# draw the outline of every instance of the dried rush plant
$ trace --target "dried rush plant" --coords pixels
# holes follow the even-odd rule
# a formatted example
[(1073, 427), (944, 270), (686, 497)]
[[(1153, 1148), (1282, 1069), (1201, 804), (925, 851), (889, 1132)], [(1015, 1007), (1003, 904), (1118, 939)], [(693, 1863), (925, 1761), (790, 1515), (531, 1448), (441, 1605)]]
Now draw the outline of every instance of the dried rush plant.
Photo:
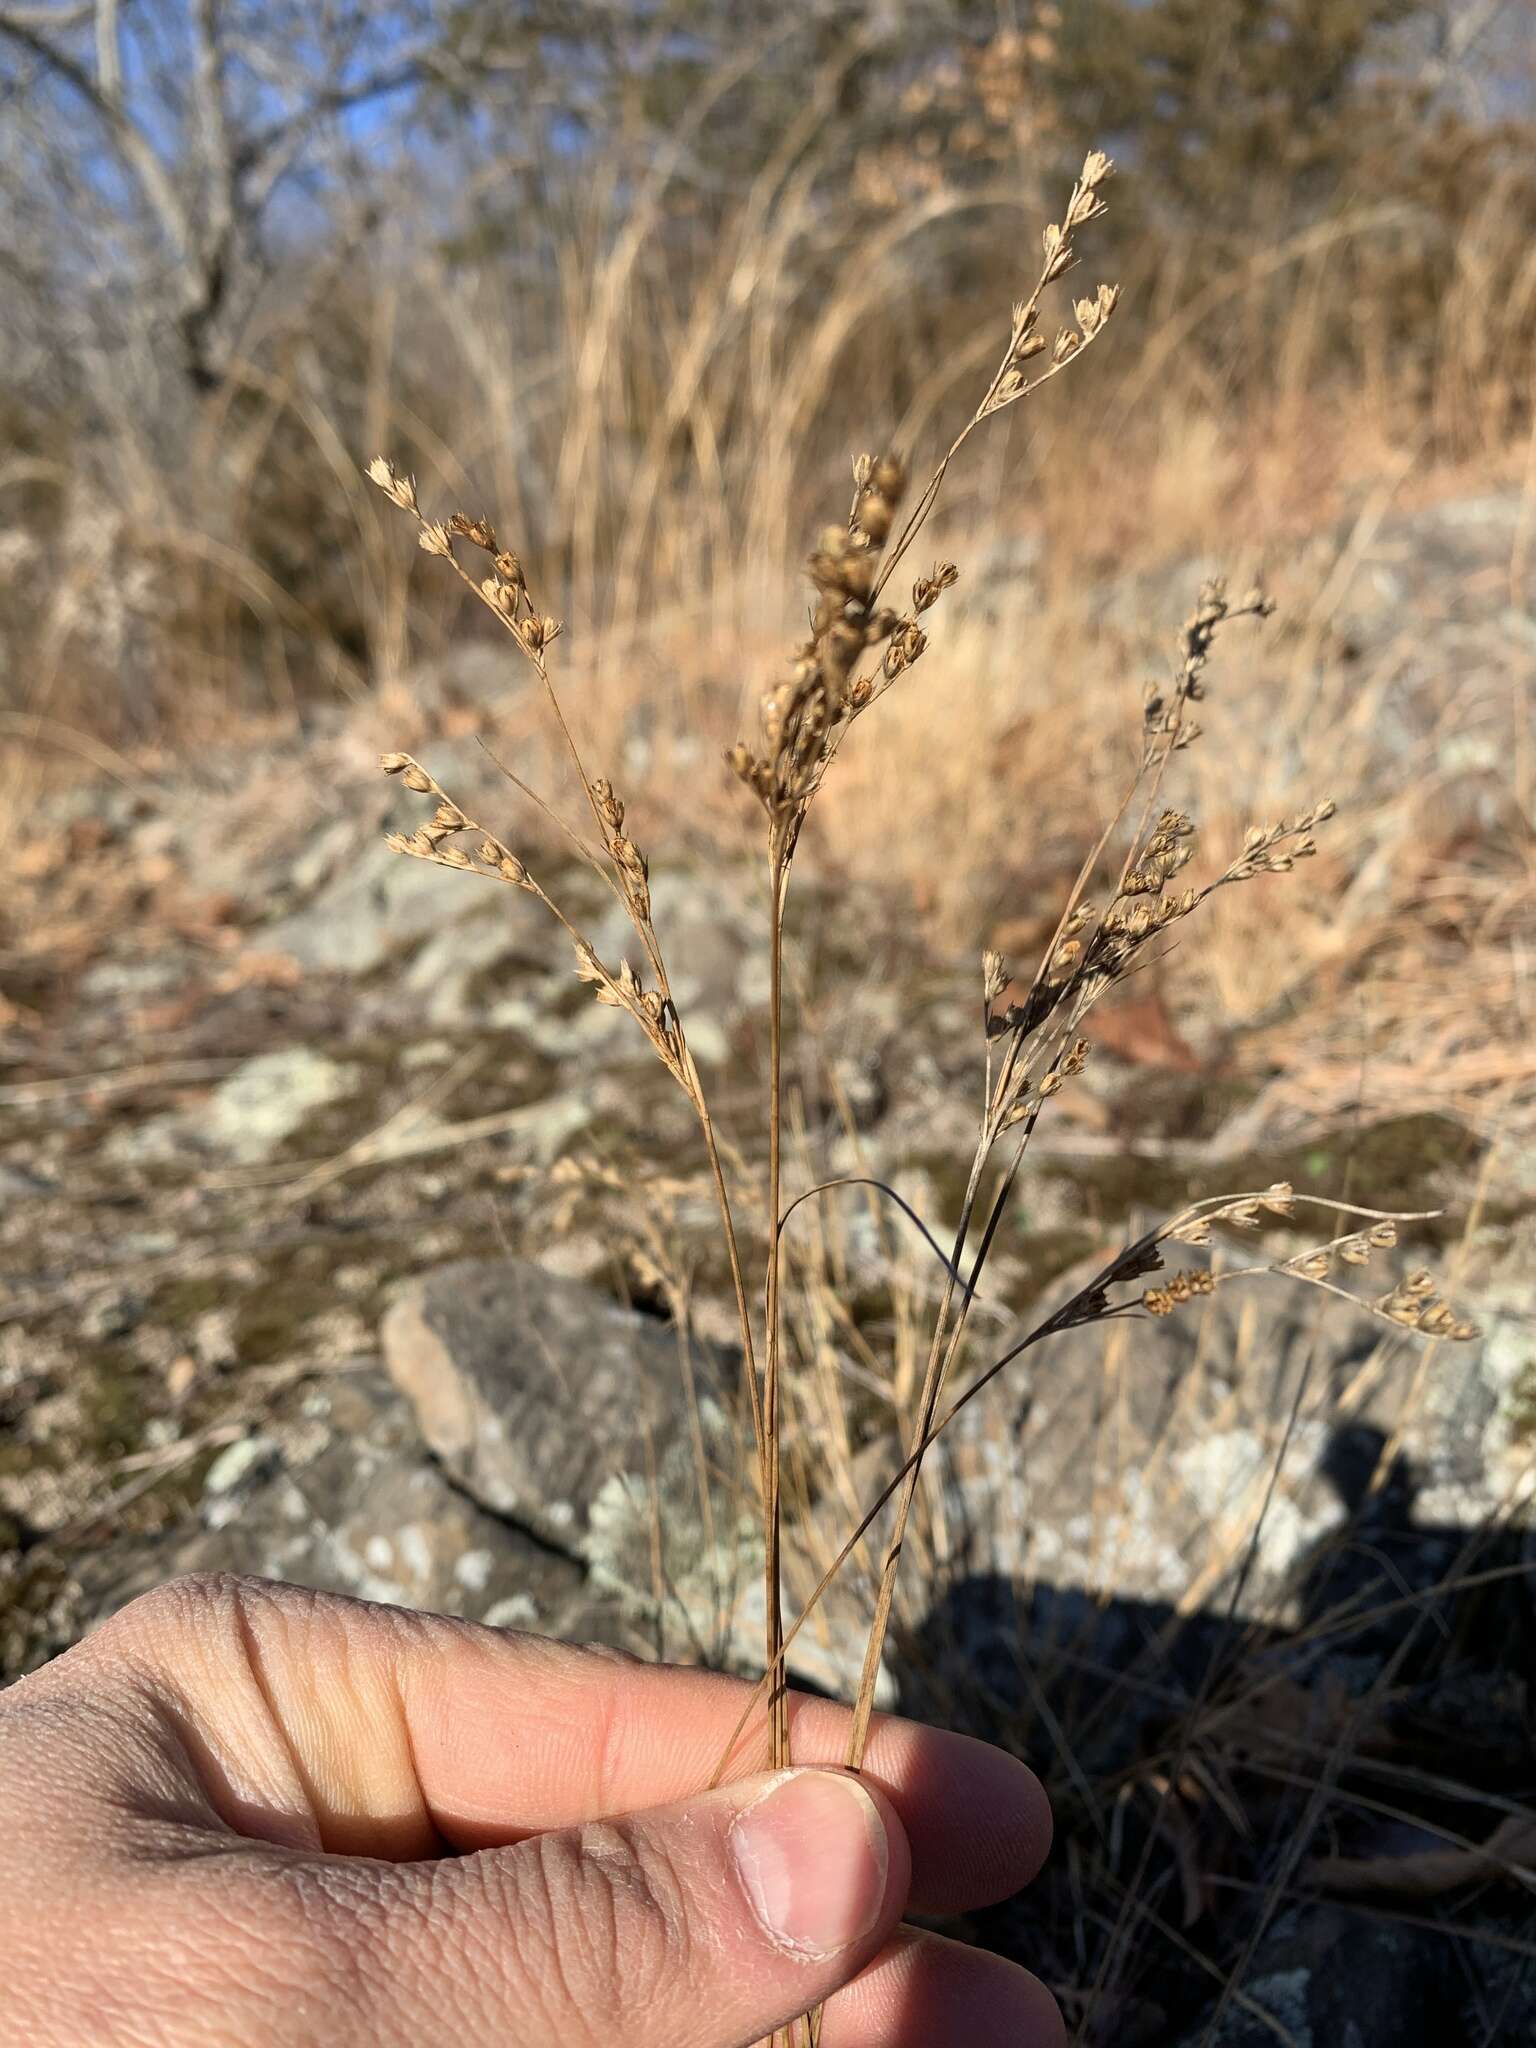
[[(427, 823), (388, 842), (398, 853), (509, 884), (534, 898), (563, 929), (597, 1001), (628, 1012), (692, 1107), (708, 1164), (734, 1290), (761, 1505), (767, 1620), (763, 1677), (743, 1722), (766, 1710), (772, 1763), (790, 1761), (785, 1653), (819, 1599), (888, 1503), (895, 1500), (845, 1760), (856, 1770), (863, 1759), (902, 1547), (925, 1452), (961, 1407), (1025, 1350), (1067, 1327), (1131, 1315), (1163, 1316), (1246, 1275), (1273, 1271), (1340, 1294), (1390, 1323), (1436, 1337), (1474, 1336), (1424, 1272), (1364, 1299), (1331, 1277), (1393, 1247), (1401, 1217), (1295, 1192), (1284, 1183), (1195, 1203), (1123, 1248), (1090, 1282), (955, 1395), (979, 1281), (1047, 1102), (1084, 1069), (1091, 1046), (1081, 1032), (1093, 1008), (1217, 891), (1285, 872), (1314, 852), (1313, 831), (1333, 816), (1332, 802), (1248, 831), (1242, 848), (1204, 882), (1178, 884), (1195, 859), (1195, 827), (1161, 797), (1170, 762), (1200, 736), (1190, 708), (1201, 700), (1214, 642), (1233, 619), (1266, 617), (1272, 607), (1258, 590), (1233, 603), (1218, 582), (1207, 585), (1182, 633), (1172, 681), (1146, 691), (1139, 768), (1118, 810), (1079, 870), (1043, 958), (1025, 987), (995, 951), (982, 958), (980, 1021), (983, 1109), (931, 1329), (914, 1426), (897, 1475), (849, 1537), (792, 1627), (785, 1629), (781, 1595), (781, 1392), (785, 1352), (782, 1301), (785, 916), (795, 858), (808, 814), (853, 726), (922, 659), (928, 617), (958, 576), (950, 562), (917, 577), (905, 608), (885, 596), (935, 507), (951, 464), (981, 424), (1067, 370), (1098, 339), (1116, 310), (1117, 289), (1104, 285), (1074, 303), (1075, 320), (1048, 342), (1039, 324), (1045, 294), (1077, 264), (1077, 236), (1102, 213), (1110, 160), (1089, 154), (1060, 221), (1043, 229), (1043, 260), (1029, 295), (1014, 307), (1005, 349), (981, 400), (898, 527), (908, 476), (897, 455), (858, 458), (848, 519), (824, 530), (807, 565), (814, 594), (809, 635), (763, 696), (760, 740), (731, 748), (727, 762), (763, 810), (769, 886), (770, 1047), (766, 1111), (768, 1240), (760, 1289), (750, 1282), (726, 1163), (653, 919), (646, 858), (625, 829), (625, 806), (608, 779), (588, 772), (551, 680), (547, 653), (561, 628), (533, 602), (521, 565), (486, 520), (459, 512), (442, 521), (422, 512), (414, 481), (380, 457), (369, 477), (417, 525), (420, 548), (442, 559), (502, 624), (535, 670), (589, 810), (594, 834), (570, 825), (510, 770), (509, 778), (552, 821), (623, 904), (647, 968), (610, 967), (518, 853), (462, 809), (415, 758), (391, 752), (381, 766), (435, 806)], [(1209, 1247), (1215, 1226), (1256, 1231), (1267, 1218), (1292, 1219), (1305, 1207), (1348, 1220), (1349, 1228), (1293, 1256), (1222, 1271), (1182, 1266), (1153, 1284), (1173, 1246)]]

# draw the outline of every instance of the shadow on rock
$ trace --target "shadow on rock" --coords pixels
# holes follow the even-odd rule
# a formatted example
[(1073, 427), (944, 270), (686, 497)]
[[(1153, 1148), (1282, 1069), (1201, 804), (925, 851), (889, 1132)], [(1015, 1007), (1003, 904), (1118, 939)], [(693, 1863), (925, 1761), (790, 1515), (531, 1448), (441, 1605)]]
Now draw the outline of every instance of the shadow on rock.
[(1382, 2048), (1446, 2042), (1493, 2048), (1536, 2040), (1536, 1951), (1529, 1868), (1536, 1856), (1536, 1753), (1531, 1675), (1536, 1668), (1536, 1557), (1524, 1532), (1418, 1520), (1414, 1470), (1373, 1427), (1335, 1430), (1320, 1467), (1347, 1512), (1343, 1524), (1298, 1561), (1280, 1627), (1240, 1619), (1242, 1580), (1221, 1606), (1182, 1613), (1171, 1604), (957, 1568), (949, 1591), (899, 1649), (902, 1709), (1012, 1746), (1048, 1780), (1057, 1817), (1056, 1849), (1039, 1884), (972, 1923), (976, 1938), (1027, 1963), (1056, 1988), (1084, 2044), (1202, 2048)]

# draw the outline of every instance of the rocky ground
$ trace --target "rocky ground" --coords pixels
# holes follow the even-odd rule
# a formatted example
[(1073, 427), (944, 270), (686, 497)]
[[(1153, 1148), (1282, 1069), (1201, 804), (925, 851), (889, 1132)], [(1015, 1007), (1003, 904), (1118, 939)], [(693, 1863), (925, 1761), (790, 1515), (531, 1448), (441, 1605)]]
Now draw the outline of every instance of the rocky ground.
[[(355, 722), (333, 718), (299, 742), (226, 747), (189, 769), (76, 786), (27, 821), (0, 930), (0, 1678), (30, 1668), (143, 1587), (182, 1569), (231, 1568), (664, 1654), (751, 1665), (759, 1622), (732, 1327), (709, 1197), (686, 1108), (626, 1017), (596, 1007), (524, 899), (386, 852), (401, 792), (371, 775)], [(1263, 1279), (1169, 1318), (1076, 1331), (1026, 1358), (963, 1415), (935, 1468), (884, 1685), (887, 1701), (1013, 1742), (1051, 1778), (1063, 1844), (1037, 1892), (971, 1930), (1028, 1955), (1105, 2042), (1514, 2043), (1536, 2035), (1529, 1867), (1536, 1862), (1536, 1613), (1527, 1525), (1536, 1420), (1536, 1178), (1528, 1152), (1438, 1108), (1342, 1122), (1266, 1121), (1266, 1076), (1233, 1047), (1204, 1067), (1158, 1004), (1137, 994), (1044, 1140), (990, 1271), (977, 1325), (990, 1347), (1132, 1231), (1189, 1196), (1274, 1182), (1442, 1215), (1407, 1226), (1374, 1291), (1421, 1259), (1448, 1273), (1485, 1333), (1478, 1345), (1424, 1349), (1295, 1284)], [(799, 899), (806, 1054), (795, 1068), (794, 1172), (878, 1174), (939, 1224), (952, 1214), (973, 1121), (978, 1056), (970, 972), (927, 947), (905, 905), (820, 885)], [(926, 1256), (879, 1205), (853, 1194), (827, 1205), (795, 1251), (805, 1533), (790, 1567), (802, 1584), (893, 1467), (889, 1365), (934, 1287)], [(722, 1123), (747, 1149), (764, 1036), (761, 898), (744, 870), (657, 863), (653, 888), (683, 1010)], [(476, 735), (474, 676), (443, 690), (426, 756), (461, 801), (503, 799)], [(858, 1562), (796, 1650), (799, 1678), (839, 1692), (859, 1666), (864, 1605)], [(604, 958), (626, 939), (588, 877), (561, 877)], [(1420, 548), (1477, 549), (1474, 522), (1440, 521)]]

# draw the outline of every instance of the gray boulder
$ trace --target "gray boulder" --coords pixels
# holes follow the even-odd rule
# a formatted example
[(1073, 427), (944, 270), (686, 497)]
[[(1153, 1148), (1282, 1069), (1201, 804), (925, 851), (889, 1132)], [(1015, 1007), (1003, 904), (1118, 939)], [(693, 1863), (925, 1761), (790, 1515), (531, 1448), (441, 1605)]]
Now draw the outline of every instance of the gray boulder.
[(304, 906), (265, 929), (263, 945), (293, 958), (306, 968), (358, 976), (374, 973), (432, 936), (477, 899), (460, 879), (429, 863), (390, 853), (381, 836), (356, 851)]
[(311, 1390), (297, 1418), (238, 1440), (219, 1453), (207, 1475), (196, 1515), (166, 1535), (109, 1551), (83, 1573), (90, 1614), (99, 1620), (155, 1584), (188, 1571), (229, 1571), (279, 1579), (320, 1590), (556, 1635), (623, 1643), (631, 1639), (615, 1602), (594, 1591), (580, 1565), (483, 1510), (458, 1490), (425, 1452), (407, 1404), (376, 1366), (340, 1374)]
[[(1529, 1360), (1529, 1232), (1523, 1228), (1503, 1259), (1464, 1287), (1484, 1334), (1474, 1343), (1432, 1347), (1298, 1281), (1272, 1275), (1236, 1280), (1158, 1320), (1142, 1317), (1069, 1329), (1026, 1350), (961, 1412), (934, 1452), (952, 1540), (976, 1571), (1193, 1609), (1239, 1591), (1238, 1615), (1280, 1622), (1298, 1620), (1310, 1563), (1355, 1510), (1387, 1502), (1386, 1481), (1411, 1494), (1415, 1522), (1471, 1529), (1513, 1498), (1530, 1455), (1523, 1422)], [(976, 1338), (956, 1393), (1092, 1275), (1097, 1259), (1068, 1274), (1020, 1329)], [(1360, 1294), (1382, 1293), (1414, 1257), (1410, 1252), (1358, 1279)], [(1367, 1452), (1391, 1446), (1390, 1467), (1377, 1472)]]
[[(1380, 1327), (1293, 1282), (1261, 1280), (1234, 1284), (1161, 1320), (1114, 1321), (1065, 1331), (1028, 1349), (962, 1411), (938, 1449), (948, 1517), (975, 1569), (1169, 1604), (1187, 1602), (1194, 1587), (1202, 1604), (1242, 1575), (1241, 1612), (1273, 1618), (1298, 1565), (1346, 1514), (1327, 1460), (1343, 1393), (1378, 1349)], [(957, 1391), (1025, 1332), (977, 1344)], [(1397, 1359), (1377, 1376), (1387, 1392), (1412, 1374), (1396, 1345)], [(1063, 1281), (1046, 1309), (1088, 1276), (1085, 1269)]]
[[(759, 1510), (738, 1357), (697, 1340), (685, 1348), (678, 1331), (537, 1265), (508, 1261), (457, 1263), (409, 1284), (386, 1313), (381, 1332), (385, 1364), (446, 1471), (476, 1500), (586, 1567), (596, 1588), (617, 1594), (631, 1612), (646, 1617), (665, 1655), (760, 1670), (763, 1617)], [(857, 1685), (869, 1610), (857, 1594), (837, 1586), (794, 1646), (790, 1675), (841, 1696)]]
[[(612, 1482), (643, 1479), (688, 1428), (690, 1406), (678, 1334), (669, 1327), (530, 1262), (468, 1261), (439, 1269), (405, 1286), (383, 1318), (381, 1337), (385, 1368), (411, 1405), (425, 1439), (450, 1473), (478, 1500), (575, 1556), (590, 1550), (593, 1503)], [(729, 1362), (713, 1351), (697, 1353), (692, 1368), (699, 1412), (715, 1428), (734, 1376)]]

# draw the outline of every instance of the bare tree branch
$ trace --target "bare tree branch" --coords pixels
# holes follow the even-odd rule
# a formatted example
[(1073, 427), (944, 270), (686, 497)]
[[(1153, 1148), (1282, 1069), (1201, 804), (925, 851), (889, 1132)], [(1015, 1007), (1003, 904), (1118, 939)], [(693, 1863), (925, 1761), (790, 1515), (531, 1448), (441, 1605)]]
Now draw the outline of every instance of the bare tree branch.
[(110, 100), (74, 58), (21, 18), (28, 10), (0, 10), (0, 34), (28, 51), (95, 114), (108, 135), (124, 168), (131, 174), (172, 248), (183, 282), (192, 282), (194, 239), (191, 220), (164, 165), (143, 130), (131, 119), (122, 104)]
[(109, 106), (120, 107), (122, 102), (122, 69), (119, 37), (118, 0), (97, 0), (95, 30), (98, 88), (102, 98)]

